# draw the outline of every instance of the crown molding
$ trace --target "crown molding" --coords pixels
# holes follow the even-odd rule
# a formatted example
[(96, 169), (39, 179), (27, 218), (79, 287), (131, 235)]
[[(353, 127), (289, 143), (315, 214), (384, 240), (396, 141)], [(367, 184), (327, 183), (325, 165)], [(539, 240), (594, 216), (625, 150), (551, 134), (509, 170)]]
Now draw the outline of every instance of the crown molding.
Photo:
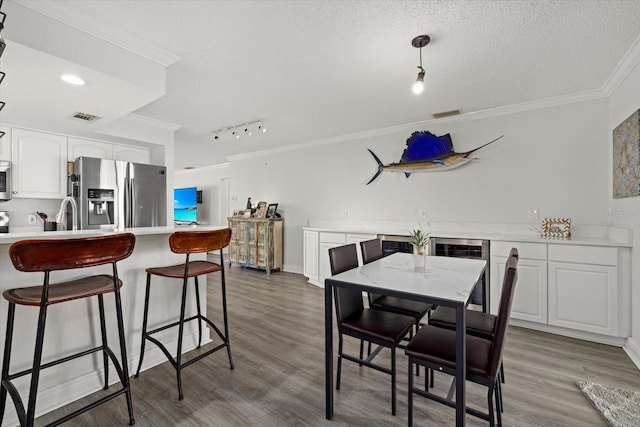
[(595, 90), (558, 97), (544, 99), (490, 109), (437, 119), (433, 119), (354, 133), (321, 139), (264, 150), (225, 157), (229, 162), (233, 161), (275, 154), (320, 146), (352, 141), (404, 132), (412, 132), (418, 127), (436, 124), (455, 123), (461, 123), (535, 110), (601, 99), (607, 97), (603, 90)]
[(176, 174), (185, 174), (199, 172), (209, 170), (213, 170), (229, 168), (232, 165), (228, 162), (223, 163), (199, 167), (195, 167), (187, 169), (185, 168), (178, 170), (175, 171)]
[(18, 4), (34, 11), (92, 35), (115, 45), (130, 51), (152, 61), (167, 67), (177, 62), (181, 58), (174, 54), (136, 37), (124, 33), (104, 23), (91, 18), (81, 16), (71, 9), (62, 6), (53, 1), (47, 0), (40, 0), (38, 1), (20, 1)]
[(640, 35), (634, 42), (622, 59), (620, 61), (603, 86), (603, 90), (607, 96), (611, 96), (613, 93), (626, 78), (640, 62)]

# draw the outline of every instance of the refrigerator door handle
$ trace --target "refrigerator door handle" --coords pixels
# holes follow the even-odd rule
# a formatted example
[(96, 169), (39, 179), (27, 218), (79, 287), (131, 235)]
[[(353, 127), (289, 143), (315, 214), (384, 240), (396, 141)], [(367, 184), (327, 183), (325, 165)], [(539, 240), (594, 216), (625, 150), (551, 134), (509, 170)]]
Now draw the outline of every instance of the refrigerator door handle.
[(127, 205), (128, 207), (128, 212), (127, 216), (128, 220), (128, 223), (127, 227), (132, 228), (136, 223), (136, 216), (135, 214), (136, 210), (134, 206), (134, 202), (136, 199), (135, 185), (135, 181), (132, 177), (128, 182), (129, 188), (129, 200)]

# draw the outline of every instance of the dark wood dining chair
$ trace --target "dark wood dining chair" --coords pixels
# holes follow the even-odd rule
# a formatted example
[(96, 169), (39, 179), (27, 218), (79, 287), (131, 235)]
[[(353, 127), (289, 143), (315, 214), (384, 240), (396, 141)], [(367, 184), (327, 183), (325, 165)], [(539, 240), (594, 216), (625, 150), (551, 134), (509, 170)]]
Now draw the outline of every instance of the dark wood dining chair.
[[(431, 304), (403, 299), (379, 294), (368, 293), (369, 304), (370, 308), (387, 311), (413, 317), (416, 331), (420, 328), (420, 320), (430, 313), (432, 308)], [(382, 244), (378, 238), (360, 242), (363, 263), (367, 264), (383, 257)]]
[[(25, 240), (13, 243), (9, 249), (10, 258), (16, 270), (23, 272), (43, 272), (43, 285), (10, 289), (3, 291), (3, 297), (8, 301), (7, 324), (0, 392), (0, 425), (4, 417), (7, 393), (13, 401), (21, 426), (34, 426), (36, 400), (41, 370), (102, 351), (104, 368), (104, 390), (108, 389), (109, 358), (113, 364), (120, 380), (121, 388), (102, 396), (97, 400), (62, 417), (48, 425), (59, 425), (124, 393), (126, 399), (130, 426), (135, 423), (131, 398), (120, 289), (124, 283), (118, 278), (116, 263), (130, 256), (135, 246), (135, 235), (127, 233), (106, 236), (64, 239)], [(101, 334), (101, 345), (42, 364), (42, 357), (47, 314), (51, 306), (97, 295)], [(14, 331), (15, 310), (17, 305), (39, 309), (32, 367), (17, 373), (10, 373), (10, 360)], [(112, 349), (108, 346), (103, 295), (114, 292), (116, 317), (121, 361), (118, 361)], [(90, 275), (63, 282), (51, 283), (50, 278), (55, 271), (92, 267), (108, 264), (112, 265), (112, 274)], [(27, 406), (26, 410), (13, 380), (31, 374)], [(18, 325), (18, 340), (25, 340), (24, 325)]]
[[(499, 372), (502, 361), (503, 351), (517, 277), (518, 250), (513, 248), (506, 264), (502, 290), (493, 340), (489, 340), (471, 335), (466, 335), (466, 354), (467, 380), (487, 387), (487, 396), (488, 414), (472, 408), (467, 408), (467, 413), (490, 422), (491, 427), (495, 425), (495, 416), (497, 412), (498, 425), (501, 426), (501, 413), (498, 393), (499, 387)], [(428, 391), (413, 386), (413, 365), (420, 365), (455, 376), (456, 364), (456, 347), (455, 330), (442, 328), (426, 325), (410, 341), (405, 351), (409, 359), (408, 386), (409, 390), (408, 401), (408, 426), (413, 426), (413, 395), (417, 394), (448, 406), (455, 407), (455, 403)], [(494, 411), (494, 406), (498, 407), (498, 411)]]
[[(147, 277), (142, 330), (142, 338), (139, 362), (135, 377), (139, 376), (144, 356), (145, 344), (148, 339), (160, 348), (176, 371), (179, 401), (183, 399), (181, 370), (188, 366), (217, 351), (226, 347), (231, 370), (234, 368), (229, 340), (223, 253), (222, 249), (228, 246), (231, 238), (231, 229), (225, 228), (211, 231), (180, 231), (172, 233), (169, 238), (169, 244), (172, 252), (186, 255), (185, 263), (170, 266), (146, 268)], [(182, 293), (179, 320), (156, 328), (148, 332), (147, 328), (151, 279), (152, 275), (170, 278), (182, 279)], [(198, 275), (220, 272), (221, 276), (222, 309), (223, 319), (223, 332), (209, 319), (202, 314), (200, 304)], [(186, 361), (182, 360), (182, 348), (184, 324), (195, 319), (198, 325), (198, 348), (200, 348), (202, 339), (202, 322), (206, 323), (216, 332), (222, 343)], [(166, 347), (152, 335), (178, 325), (177, 349), (175, 359)], [(189, 278), (194, 278), (196, 306), (197, 314), (185, 319), (186, 299), (187, 295)], [(220, 263), (203, 260), (190, 261), (190, 254), (213, 252), (219, 250)]]
[[(412, 317), (385, 311), (365, 308), (361, 290), (352, 289), (336, 286), (334, 290), (334, 296), (339, 339), (336, 389), (340, 390), (342, 360), (345, 359), (391, 375), (392, 393), (392, 414), (396, 415), (396, 348), (407, 334), (411, 331), (414, 321)], [(389, 348), (391, 352), (391, 369), (371, 362), (380, 350), (373, 351), (365, 360), (362, 355), (357, 358), (343, 352), (344, 335), (375, 344), (381, 347)], [(354, 268), (358, 267), (357, 249), (355, 243), (329, 249), (330, 265), (332, 276)]]

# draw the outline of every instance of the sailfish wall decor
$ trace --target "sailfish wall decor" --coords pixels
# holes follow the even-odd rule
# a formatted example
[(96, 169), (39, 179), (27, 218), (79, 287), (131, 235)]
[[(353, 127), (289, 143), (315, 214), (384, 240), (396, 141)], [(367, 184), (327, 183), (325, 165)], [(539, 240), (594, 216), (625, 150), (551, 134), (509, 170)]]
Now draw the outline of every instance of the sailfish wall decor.
[(399, 162), (384, 165), (371, 149), (368, 150), (374, 158), (378, 165), (378, 169), (374, 176), (367, 183), (367, 185), (374, 181), (383, 171), (400, 172), (404, 173), (407, 178), (413, 173), (422, 172), (442, 171), (457, 168), (466, 164), (475, 159), (469, 156), (476, 151), (502, 138), (503, 135), (487, 143), (467, 152), (459, 153), (454, 151), (450, 134), (446, 134), (441, 136), (437, 136), (428, 131), (417, 131), (412, 133), (406, 142), (406, 147)]

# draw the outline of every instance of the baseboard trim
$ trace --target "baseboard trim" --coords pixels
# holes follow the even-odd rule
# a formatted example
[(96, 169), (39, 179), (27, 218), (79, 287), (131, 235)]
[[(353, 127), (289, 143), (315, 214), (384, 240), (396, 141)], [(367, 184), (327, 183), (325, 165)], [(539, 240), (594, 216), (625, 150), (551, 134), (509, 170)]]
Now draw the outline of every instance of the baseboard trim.
[(632, 338), (628, 338), (623, 348), (623, 349), (627, 354), (639, 370), (640, 368), (640, 345)]

